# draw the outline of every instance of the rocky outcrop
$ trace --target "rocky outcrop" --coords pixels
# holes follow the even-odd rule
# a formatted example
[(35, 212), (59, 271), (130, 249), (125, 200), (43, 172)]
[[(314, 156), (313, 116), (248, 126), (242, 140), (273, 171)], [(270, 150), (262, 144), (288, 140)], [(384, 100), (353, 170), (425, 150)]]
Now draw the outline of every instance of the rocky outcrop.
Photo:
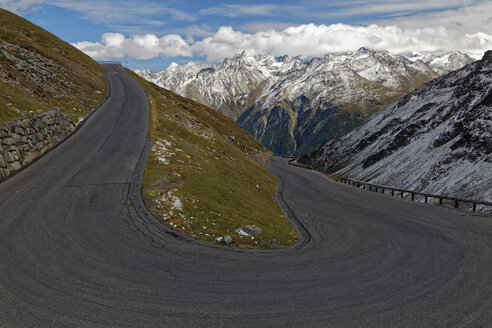
[(37, 92), (52, 98), (68, 99), (75, 92), (80, 91), (74, 84), (67, 79), (74, 74), (67, 68), (33, 50), (20, 47), (0, 39), (0, 58), (10, 63), (10, 67), (2, 69), (0, 73), (0, 81), (23, 89), (28, 93), (33, 94)]
[(339, 139), (326, 144), (316, 151), (303, 158), (302, 162), (323, 171), (337, 175), (376, 184), (437, 194), (488, 201), (492, 200), (492, 60), (492, 51), (487, 51), (482, 59), (434, 80), (423, 87), (405, 96), (371, 116), (362, 126)]
[(60, 113), (57, 107), (53, 110), (30, 116), (17, 119), (0, 125), (0, 181), (6, 178), (10, 175), (33, 162), (37, 158), (44, 154), (58, 144), (68, 136), (75, 130), (75, 125), (70, 116)]

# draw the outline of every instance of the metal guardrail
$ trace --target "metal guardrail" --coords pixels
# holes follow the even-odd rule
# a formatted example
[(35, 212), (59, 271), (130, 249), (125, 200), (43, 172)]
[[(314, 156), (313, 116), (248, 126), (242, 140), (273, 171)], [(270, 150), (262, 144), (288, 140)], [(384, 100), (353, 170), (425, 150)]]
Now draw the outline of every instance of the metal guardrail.
[(469, 199), (465, 199), (451, 196), (431, 194), (418, 191), (372, 184), (365, 182), (357, 180), (347, 178), (343, 177), (336, 177), (335, 181), (354, 186), (355, 187), (364, 189), (368, 189), (369, 191), (380, 192), (384, 195), (386, 190), (391, 192), (391, 196), (395, 197), (395, 193), (403, 199), (405, 193), (410, 196), (410, 200), (414, 201), (416, 195), (424, 196), (424, 203), (428, 203), (428, 199), (430, 198), (439, 199), (439, 205), (442, 205), (443, 200), (448, 200), (453, 202), (455, 208), (459, 208), (459, 203), (471, 204), (473, 212), (476, 212), (477, 205), (481, 205), (485, 206), (492, 207), (492, 202), (481, 201)]
[[(424, 197), (424, 203), (428, 203), (431, 198), (439, 200), (439, 205), (443, 205), (443, 200), (447, 200), (453, 202), (454, 207), (458, 208), (460, 203), (471, 204), (472, 206), (472, 211), (475, 212), (477, 208), (477, 205), (487, 206), (492, 208), (492, 202), (480, 201), (479, 200), (465, 199), (451, 196), (431, 194), (417, 191), (380, 185), (372, 184), (366, 182), (343, 177), (334, 176), (335, 181), (374, 192), (385, 194), (385, 191), (391, 191), (391, 196), (395, 197), (395, 192), (397, 197), (404, 198), (405, 193), (414, 202), (417, 194)], [(314, 170), (311, 166), (295, 162), (293, 159), (288, 164), (308, 169)]]

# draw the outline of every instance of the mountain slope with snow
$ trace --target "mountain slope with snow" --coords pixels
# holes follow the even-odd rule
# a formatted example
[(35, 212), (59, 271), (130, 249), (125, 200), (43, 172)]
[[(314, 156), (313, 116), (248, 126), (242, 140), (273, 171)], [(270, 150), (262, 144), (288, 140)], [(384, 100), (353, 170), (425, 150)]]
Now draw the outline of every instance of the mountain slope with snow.
[(257, 55), (245, 52), (224, 60), (220, 65), (207, 65), (193, 62), (182, 66), (173, 63), (167, 70), (156, 73), (148, 71), (136, 71), (143, 77), (163, 87), (212, 107), (236, 121), (266, 146), (278, 154), (287, 155), (300, 155), (356, 128), (372, 113), (439, 75), (429, 65), (418, 59), (410, 60), (402, 56), (391, 54), (387, 52), (362, 48), (355, 52), (333, 53), (313, 58), (284, 56), (280, 57)]
[(440, 55), (423, 55), (415, 52), (408, 54), (407, 58), (413, 61), (420, 60), (430, 66), (434, 71), (440, 75), (445, 74), (450, 72), (461, 68), (468, 64), (474, 62), (474, 59), (467, 55), (458, 51), (453, 51)]
[(374, 114), (360, 127), (341, 138), (327, 143), (317, 151), (305, 157), (302, 161), (324, 171), (372, 183), (417, 190), (426, 192), (492, 201), (492, 51), (488, 51), (482, 59), (434, 80)]

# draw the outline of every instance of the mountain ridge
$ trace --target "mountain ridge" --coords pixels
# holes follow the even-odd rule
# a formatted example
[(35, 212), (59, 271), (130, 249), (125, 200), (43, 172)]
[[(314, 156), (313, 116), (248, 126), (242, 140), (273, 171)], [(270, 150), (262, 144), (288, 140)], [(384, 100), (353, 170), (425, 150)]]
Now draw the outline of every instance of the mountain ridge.
[(364, 48), (354, 52), (331, 53), (311, 58), (301, 56), (293, 57), (260, 55), (245, 51), (230, 58), (226, 58), (220, 65), (209, 65), (191, 62), (182, 66), (174, 63), (166, 70), (156, 73), (149, 71), (136, 71), (139, 75), (163, 87), (212, 107), (236, 121), (271, 150), (281, 155), (299, 155), (319, 146), (327, 141), (345, 134), (362, 123), (370, 114), (439, 75), (430, 66), (419, 58), (410, 60), (403, 56), (390, 54), (389, 52)]
[(329, 142), (313, 153), (303, 158), (302, 162), (327, 172), (373, 183), (423, 191), (491, 201), (492, 197), (490, 172), (492, 171), (492, 148), (489, 143), (492, 138), (492, 51), (487, 51), (482, 59), (467, 66), (439, 77), (374, 114), (363, 125), (345, 136)]

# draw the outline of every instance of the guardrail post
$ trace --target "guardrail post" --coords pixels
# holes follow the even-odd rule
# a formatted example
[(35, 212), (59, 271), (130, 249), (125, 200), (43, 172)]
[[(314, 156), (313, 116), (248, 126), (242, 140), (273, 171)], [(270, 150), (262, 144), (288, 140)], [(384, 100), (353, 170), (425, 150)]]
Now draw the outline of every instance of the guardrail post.
[(414, 194), (412, 191), (411, 195), (411, 199), (413, 202), (414, 198)]
[(385, 190), (386, 189), (382, 188), (382, 194), (384, 194)]
[(372, 191), (372, 186), (369, 186), (369, 191)]
[(403, 191), (401, 191), (401, 198), (403, 198)]
[(429, 202), (428, 201), (428, 198), (426, 194), (424, 197), (425, 197), (425, 203)]
[(458, 208), (458, 200), (455, 200), (454, 205), (455, 208)]
[(476, 203), (473, 203), (473, 212), (477, 211), (476, 210)]
[(378, 191), (378, 187), (376, 187), (375, 190), (376, 194)]
[(439, 198), (439, 205), (442, 205), (443, 201), (443, 199), (441, 198)]
[(394, 190), (391, 190), (391, 196), (394, 196)]

